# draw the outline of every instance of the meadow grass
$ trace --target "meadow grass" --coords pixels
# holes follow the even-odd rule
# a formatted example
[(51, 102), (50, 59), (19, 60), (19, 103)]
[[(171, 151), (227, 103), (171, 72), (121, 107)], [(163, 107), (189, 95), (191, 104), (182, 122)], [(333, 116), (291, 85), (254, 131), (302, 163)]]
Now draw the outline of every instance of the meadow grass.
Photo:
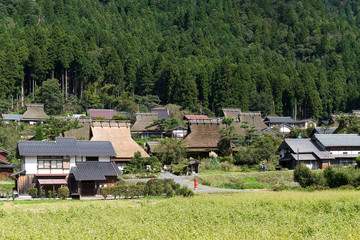
[(256, 186), (256, 188), (261, 188), (268, 189), (272, 187), (276, 184), (283, 184), (287, 185), (290, 184), (294, 185), (293, 175), (293, 171), (279, 171), (257, 172), (241, 173), (227, 172), (212, 172), (200, 173), (199, 176), (202, 180), (202, 184), (208, 185), (214, 187), (232, 188), (236, 188), (236, 184), (240, 185), (240, 181), (244, 187), (249, 186), (248, 190), (252, 186)]
[(358, 226), (360, 219), (360, 192), (354, 191), (323, 191), (317, 192), (217, 193), (209, 193), (199, 194), (192, 198), (174, 198), (166, 199), (74, 201), (62, 201), (34, 204), (14, 204), (7, 202), (0, 207), (0, 235), (2, 239), (305, 239), (309, 238), (318, 239), (357, 239), (360, 233)]

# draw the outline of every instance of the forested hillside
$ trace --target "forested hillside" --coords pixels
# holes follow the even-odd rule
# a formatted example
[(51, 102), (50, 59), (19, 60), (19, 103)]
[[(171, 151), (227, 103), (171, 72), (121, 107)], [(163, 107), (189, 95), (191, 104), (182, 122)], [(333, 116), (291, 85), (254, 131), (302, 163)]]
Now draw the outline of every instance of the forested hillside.
[(134, 101), (147, 101), (143, 96), (152, 95), (159, 96), (161, 104), (175, 103), (196, 113), (201, 107), (219, 114), (221, 107), (239, 107), (244, 110), (261, 110), (266, 114), (293, 115), (296, 107), (297, 118), (313, 117), (324, 118), (330, 113), (360, 108), (360, 76), (359, 72), (360, 60), (359, 38), (360, 34), (360, 2), (353, 0), (306, 0), (300, 1), (278, 0), (124, 0), (2, 0), (0, 4), (0, 104), (3, 111), (9, 111), (11, 104), (21, 103), (23, 98), (29, 101), (36, 101), (36, 90), (46, 79), (55, 78), (59, 80), (63, 97), (67, 104), (82, 112), (87, 108), (114, 108), (125, 111), (137, 111)]

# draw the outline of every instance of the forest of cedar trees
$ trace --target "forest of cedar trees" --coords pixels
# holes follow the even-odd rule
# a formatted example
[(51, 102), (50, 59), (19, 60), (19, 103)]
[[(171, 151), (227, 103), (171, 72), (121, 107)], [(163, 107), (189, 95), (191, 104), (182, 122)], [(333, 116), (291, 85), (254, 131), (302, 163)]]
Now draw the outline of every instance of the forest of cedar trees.
[(133, 112), (139, 110), (139, 101), (154, 101), (161, 105), (176, 104), (193, 113), (212, 113), (219, 115), (222, 107), (235, 107), (244, 110), (260, 110), (266, 115), (271, 114), (301, 118), (325, 119), (330, 113), (345, 112), (360, 108), (360, 41), (360, 0), (318, 0), (120, 0), (2, 0), (0, 6), (0, 110), (2, 113), (21, 111), (22, 102), (42, 102), (38, 98), (42, 84), (49, 79), (56, 79), (55, 86), (59, 91), (61, 105), (52, 113), (61, 114), (67, 111), (82, 112), (90, 108), (107, 108)]

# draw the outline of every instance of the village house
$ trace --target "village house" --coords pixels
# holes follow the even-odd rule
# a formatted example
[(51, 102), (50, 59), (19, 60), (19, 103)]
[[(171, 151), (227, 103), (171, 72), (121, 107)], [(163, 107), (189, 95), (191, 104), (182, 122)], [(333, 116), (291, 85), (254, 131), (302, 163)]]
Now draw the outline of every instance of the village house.
[(242, 109), (236, 108), (223, 108), (222, 110), (225, 118), (233, 118), (234, 120), (230, 126), (234, 126), (236, 132), (242, 135), (244, 135), (246, 131), (246, 129), (241, 127), (244, 123), (248, 123), (246, 124), (251, 127), (255, 127), (256, 131), (257, 132), (263, 130), (267, 128), (263, 121), (264, 121), (261, 116), (261, 112), (244, 112), (240, 110)]
[(40, 123), (44, 123), (49, 117), (44, 111), (44, 104), (27, 104), (25, 105), (27, 109), (24, 114), (2, 114), (2, 118), (3, 118), (5, 124), (9, 124), (11, 122), (16, 122), (18, 123), (23, 122), (33, 124)]
[(114, 185), (120, 172), (113, 162), (111, 162), (111, 157), (116, 156), (115, 151), (110, 141), (95, 141), (77, 140), (74, 138), (65, 138), (59, 137), (52, 141), (19, 141), (17, 152), (18, 156), (21, 160), (21, 170), (12, 175), (16, 177), (16, 186), (19, 196), (28, 195), (28, 188), (38, 188), (38, 195), (44, 189), (46, 193), (50, 190), (56, 190), (62, 186), (68, 186), (71, 193), (77, 193), (83, 196), (92, 196), (100, 194), (100, 187)]
[(131, 128), (131, 133), (134, 134), (138, 134), (140, 138), (143, 138), (158, 137), (161, 135), (161, 131), (155, 126), (149, 128), (145, 128), (148, 126), (154, 123), (154, 120), (158, 119), (158, 113), (136, 113), (136, 120), (134, 124)]
[(187, 148), (187, 153), (188, 157), (199, 158), (205, 158), (209, 156), (209, 152), (212, 151), (219, 153), (219, 150), (217, 146), (218, 143), (221, 139), (221, 135), (219, 131), (223, 126), (220, 119), (189, 119), (188, 122), (188, 133), (184, 139), (184, 143)]
[(88, 117), (89, 115), (92, 119), (103, 118), (108, 119), (106, 120), (113, 119), (111, 118), (115, 115), (117, 115), (117, 111), (113, 109), (88, 109), (87, 111)]
[(155, 107), (157, 108), (152, 108), (151, 111), (151, 113), (157, 113), (158, 115), (158, 119), (165, 118), (165, 119), (169, 119), (171, 118), (169, 112), (168, 108), (160, 107)]
[(356, 164), (356, 159), (360, 154), (360, 136), (356, 134), (314, 134), (313, 138), (303, 139), (285, 139), (279, 147), (279, 164), (283, 167), (293, 169), (300, 164), (305, 164), (311, 169), (321, 169), (331, 165), (336, 167), (354, 165)]
[(115, 163), (119, 170), (123, 170), (127, 163), (132, 160), (132, 158), (136, 152), (140, 152), (142, 157), (149, 157), (148, 153), (132, 139), (130, 129), (130, 122), (113, 121), (93, 121), (91, 124), (91, 132), (92, 136), (91, 141), (110, 141), (114, 148), (116, 154), (110, 158)]
[(11, 153), (1, 148), (0, 149), (0, 179), (11, 177), (9, 176), (12, 175), (14, 171), (14, 168), (18, 167), (16, 166), (18, 165), (7, 162), (7, 155), (8, 155)]

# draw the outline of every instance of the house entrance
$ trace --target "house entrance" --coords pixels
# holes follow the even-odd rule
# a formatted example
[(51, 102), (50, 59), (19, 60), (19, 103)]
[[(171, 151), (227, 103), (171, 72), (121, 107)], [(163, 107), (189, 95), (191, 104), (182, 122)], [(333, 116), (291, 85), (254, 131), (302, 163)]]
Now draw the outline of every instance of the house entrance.
[(96, 195), (95, 182), (93, 181), (83, 181), (81, 182), (82, 188), (81, 195), (86, 196), (92, 196)]

